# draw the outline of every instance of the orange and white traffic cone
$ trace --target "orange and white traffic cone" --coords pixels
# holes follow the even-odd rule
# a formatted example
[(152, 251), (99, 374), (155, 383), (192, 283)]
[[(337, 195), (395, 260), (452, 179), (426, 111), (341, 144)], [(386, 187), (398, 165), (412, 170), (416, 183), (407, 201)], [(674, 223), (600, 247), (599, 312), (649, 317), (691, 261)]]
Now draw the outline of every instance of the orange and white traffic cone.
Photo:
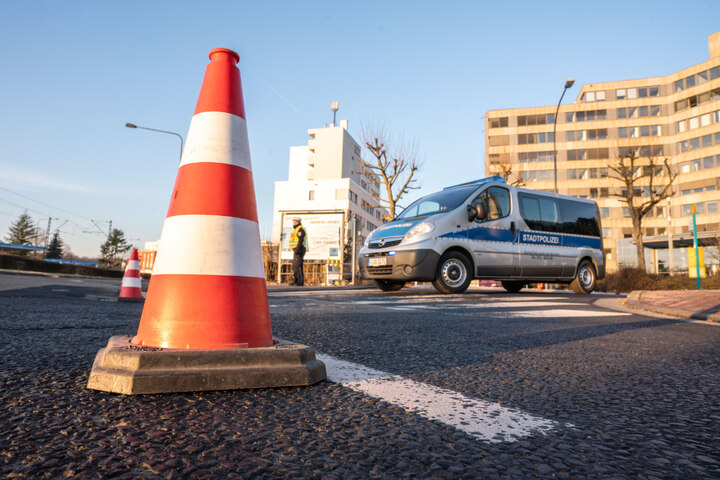
[(137, 249), (133, 249), (129, 260), (127, 264), (121, 284), (119, 295), (116, 301), (125, 302), (141, 302), (145, 300), (142, 295), (139, 258)]
[(164, 225), (138, 331), (136, 337), (111, 337), (107, 347), (98, 352), (88, 383), (88, 388), (130, 394), (310, 385), (326, 378), (325, 368), (309, 347), (302, 345), (275, 345), (272, 336), (245, 115), (237, 53), (223, 48), (212, 50), (179, 168)]
[(138, 332), (133, 341), (134, 345), (168, 348), (202, 349), (269, 346), (273, 344), (245, 115), (236, 53), (225, 48), (210, 51), (210, 60), (190, 128), (162, 232)]

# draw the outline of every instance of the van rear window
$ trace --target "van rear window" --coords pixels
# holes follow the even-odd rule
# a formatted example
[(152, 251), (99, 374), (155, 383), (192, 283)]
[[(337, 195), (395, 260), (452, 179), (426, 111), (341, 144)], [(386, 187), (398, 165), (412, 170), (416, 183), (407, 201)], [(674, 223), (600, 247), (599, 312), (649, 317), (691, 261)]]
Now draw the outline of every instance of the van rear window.
[(560, 199), (524, 193), (518, 193), (520, 213), (530, 229), (541, 231), (601, 237), (597, 206), (593, 203), (582, 202), (569, 199)]
[(601, 237), (600, 231), (598, 218), (598, 210), (595, 204), (574, 201), (567, 199), (559, 199), (562, 222), (560, 231), (564, 233)]
[(557, 203), (554, 198), (519, 193), (518, 196), (521, 215), (530, 229), (548, 232), (559, 232), (559, 227), (558, 223), (559, 217)]

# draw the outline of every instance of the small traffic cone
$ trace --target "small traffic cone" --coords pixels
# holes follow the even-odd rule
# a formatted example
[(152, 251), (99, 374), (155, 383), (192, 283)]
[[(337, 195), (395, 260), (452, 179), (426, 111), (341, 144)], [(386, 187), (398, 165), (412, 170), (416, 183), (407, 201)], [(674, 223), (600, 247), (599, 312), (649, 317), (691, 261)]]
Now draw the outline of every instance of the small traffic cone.
[(243, 100), (237, 53), (223, 48), (212, 50), (176, 179), (155, 262), (137, 335), (133, 338), (111, 337), (107, 347), (97, 354), (87, 388), (128, 394), (309, 385), (325, 379), (325, 368), (309, 347), (302, 345), (274, 346), (272, 335)]
[(137, 249), (133, 249), (124, 273), (119, 294), (117, 301), (122, 302), (143, 302), (144, 300), (143, 296), (142, 296), (139, 258)]

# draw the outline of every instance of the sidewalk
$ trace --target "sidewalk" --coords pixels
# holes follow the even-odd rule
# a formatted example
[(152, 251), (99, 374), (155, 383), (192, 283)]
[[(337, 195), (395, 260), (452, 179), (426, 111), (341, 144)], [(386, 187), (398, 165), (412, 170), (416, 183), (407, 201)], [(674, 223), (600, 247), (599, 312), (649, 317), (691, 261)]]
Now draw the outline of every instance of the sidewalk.
[(680, 290), (674, 291), (661, 290), (657, 291), (632, 291), (625, 300), (625, 305), (629, 307), (647, 310), (668, 315), (720, 323), (720, 290)]

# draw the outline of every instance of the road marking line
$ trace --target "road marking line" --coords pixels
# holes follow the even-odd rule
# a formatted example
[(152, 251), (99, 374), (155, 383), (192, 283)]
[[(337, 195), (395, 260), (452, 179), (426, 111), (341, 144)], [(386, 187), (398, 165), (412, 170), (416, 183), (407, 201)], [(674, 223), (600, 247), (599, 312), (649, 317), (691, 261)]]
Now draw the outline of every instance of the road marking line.
[(471, 309), (477, 309), (481, 310), (505, 308), (516, 308), (520, 307), (524, 308), (535, 307), (549, 307), (568, 306), (583, 307), (587, 304), (577, 303), (565, 303), (559, 304), (555, 302), (524, 302), (520, 304), (512, 302), (495, 302), (497, 303), (475, 304), (457, 304), (449, 303), (442, 305), (426, 305), (418, 304), (414, 305), (410, 304), (390, 305), (386, 303), (378, 305), (392, 310), (409, 311), (424, 309), (429, 310)]
[(512, 316), (527, 317), (599, 317), (622, 316), (631, 316), (631, 313), (612, 311), (606, 310), (602, 311), (582, 310), (560, 309), (552, 309), (550, 310), (528, 311), (514, 311), (502, 312)]
[(520, 410), (506, 407), (499, 404), (468, 397), (457, 392), (418, 382), (361, 365), (341, 360), (325, 354), (316, 354), (316, 358), (325, 363), (328, 380), (400, 407), (407, 411), (451, 426), (481, 440), (493, 443), (506, 442), (514, 442), (523, 437), (547, 433), (561, 424), (544, 418), (531, 415)]

